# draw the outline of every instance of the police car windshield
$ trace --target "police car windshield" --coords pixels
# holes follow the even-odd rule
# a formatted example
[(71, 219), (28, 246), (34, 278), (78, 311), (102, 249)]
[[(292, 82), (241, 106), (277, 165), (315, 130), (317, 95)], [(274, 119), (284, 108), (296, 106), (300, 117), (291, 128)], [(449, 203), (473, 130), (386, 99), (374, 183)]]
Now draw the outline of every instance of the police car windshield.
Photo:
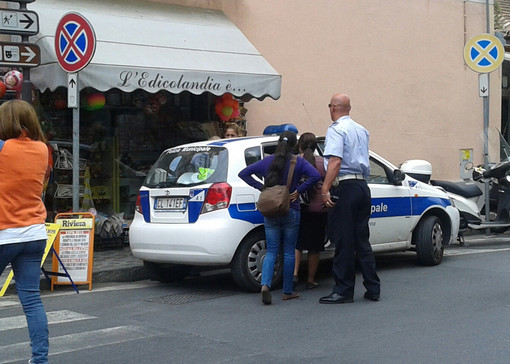
[(204, 146), (188, 146), (186, 147), (178, 147), (165, 151), (158, 159), (149, 172), (144, 182), (144, 186), (151, 188), (162, 188), (192, 186), (207, 183), (226, 182), (227, 172), (227, 151), (224, 147)]

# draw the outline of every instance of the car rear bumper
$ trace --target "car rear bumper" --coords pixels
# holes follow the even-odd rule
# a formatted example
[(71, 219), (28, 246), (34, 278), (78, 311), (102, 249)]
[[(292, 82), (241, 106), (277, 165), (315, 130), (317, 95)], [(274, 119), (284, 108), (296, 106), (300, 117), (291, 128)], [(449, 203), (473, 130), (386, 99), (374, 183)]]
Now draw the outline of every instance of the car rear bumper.
[(198, 265), (226, 265), (230, 263), (238, 246), (244, 237), (254, 228), (253, 224), (241, 220), (229, 219), (222, 220), (226, 223), (219, 223), (218, 218), (209, 218), (205, 214), (195, 224), (185, 223), (178, 224), (148, 223), (137, 212), (129, 230), (130, 247), (134, 256), (145, 261), (164, 263)]

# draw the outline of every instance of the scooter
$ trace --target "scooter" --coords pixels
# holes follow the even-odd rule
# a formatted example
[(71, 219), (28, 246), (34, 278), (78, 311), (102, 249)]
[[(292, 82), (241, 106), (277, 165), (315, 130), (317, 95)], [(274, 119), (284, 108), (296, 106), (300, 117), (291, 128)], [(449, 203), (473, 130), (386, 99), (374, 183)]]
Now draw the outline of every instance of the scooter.
[[(462, 232), (468, 228), (475, 230), (491, 229), (492, 232), (499, 233), (505, 232), (510, 226), (510, 219), (509, 215), (510, 205), (510, 161), (490, 165), (489, 170), (484, 170), (480, 165), (473, 170), (473, 180), (454, 182), (438, 180), (430, 180), (431, 184), (442, 188), (446, 191), (459, 211), (461, 219), (461, 224), (460, 228)], [(485, 197), (483, 192), (484, 188), (483, 183), (489, 182), (489, 195), (490, 221), (485, 221), (484, 215), (485, 213)]]
[[(423, 182), (431, 184), (446, 191), (451, 200), (460, 213), (459, 241), (463, 243), (463, 234), (467, 229), (480, 230), (490, 229), (493, 233), (504, 233), (510, 226), (510, 147), (498, 131), (500, 152), (502, 161), (498, 163), (490, 163), (487, 171), (481, 166), (473, 167), (472, 179), (465, 181), (458, 181), (430, 180), (432, 169), (429, 162), (422, 160), (410, 160), (401, 165), (401, 170), (410, 176)], [(489, 183), (490, 209), (490, 220), (486, 222), (484, 217), (485, 211), (485, 183)]]

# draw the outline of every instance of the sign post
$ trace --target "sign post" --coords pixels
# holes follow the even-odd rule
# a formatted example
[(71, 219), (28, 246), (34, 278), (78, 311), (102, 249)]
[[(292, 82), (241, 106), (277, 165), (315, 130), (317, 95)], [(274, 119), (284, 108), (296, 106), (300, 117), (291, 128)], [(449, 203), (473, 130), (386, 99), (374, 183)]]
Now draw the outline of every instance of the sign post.
[(28, 43), (28, 36), (37, 34), (39, 31), (39, 23), (38, 16), (35, 12), (26, 10), (27, 3), (30, 3), (36, 0), (5, 0), (9, 2), (19, 2), (20, 10), (8, 9), (0, 9), (0, 34), (21, 35), (22, 43), (2, 43), (0, 46), (0, 66), (5, 66), (9, 67), (16, 66), (22, 67), (23, 73), (23, 77), (21, 93), (21, 98), (26, 101), (31, 103), (32, 99), (32, 85), (30, 81), (30, 67), (37, 67), (40, 63), (40, 51), (37, 45)]
[[(488, 154), (488, 138), (489, 116), (489, 88), (490, 84), (488, 74), (500, 67), (504, 59), (505, 50), (500, 40), (496, 37), (490, 34), (481, 34), (470, 39), (466, 44), (464, 48), (464, 59), (467, 65), (474, 71), (479, 73), (479, 95), (483, 98), (484, 116), (484, 166), (487, 171), (489, 167)], [(487, 181), (485, 184), (485, 206), (489, 206), (489, 186)], [(486, 208), (485, 217), (487, 222), (490, 220), (490, 209)]]
[(0, 47), (1, 51), (0, 58), (0, 65), (12, 67), (12, 66), (27, 67), (34, 67), (40, 65), (40, 50), (38, 45), (29, 43), (0, 42)]
[(67, 102), (68, 108), (74, 108), (72, 109), (78, 108), (79, 97), (78, 84), (78, 73), (69, 73), (68, 76), (68, 81), (67, 85), (68, 91), (68, 100)]
[(26, 35), (36, 35), (39, 31), (39, 24), (38, 15), (32, 11), (22, 10), (0, 9), (0, 30), (3, 34)]
[(55, 49), (58, 63), (64, 71), (68, 72), (68, 107), (73, 109), (73, 181), (72, 185), (73, 205), (73, 211), (79, 211), (79, 122), (80, 124), (79, 115), (80, 110), (79, 105), (79, 81), (78, 72), (89, 64), (95, 53), (96, 41), (94, 30), (88, 20), (78, 13), (72, 12), (64, 15), (58, 23), (55, 36)]

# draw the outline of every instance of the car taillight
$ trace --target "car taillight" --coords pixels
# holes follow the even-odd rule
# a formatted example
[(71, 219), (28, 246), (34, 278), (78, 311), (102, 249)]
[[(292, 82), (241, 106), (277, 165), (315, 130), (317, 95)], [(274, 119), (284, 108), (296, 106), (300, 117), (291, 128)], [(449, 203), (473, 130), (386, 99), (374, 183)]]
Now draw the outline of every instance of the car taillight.
[(143, 211), (141, 203), (140, 193), (138, 193), (137, 196), (136, 203), (135, 207), (136, 211), (142, 214), (143, 214)]
[(228, 208), (231, 199), (232, 187), (227, 183), (215, 183), (209, 187), (202, 208), (201, 213), (204, 213), (226, 208)]

